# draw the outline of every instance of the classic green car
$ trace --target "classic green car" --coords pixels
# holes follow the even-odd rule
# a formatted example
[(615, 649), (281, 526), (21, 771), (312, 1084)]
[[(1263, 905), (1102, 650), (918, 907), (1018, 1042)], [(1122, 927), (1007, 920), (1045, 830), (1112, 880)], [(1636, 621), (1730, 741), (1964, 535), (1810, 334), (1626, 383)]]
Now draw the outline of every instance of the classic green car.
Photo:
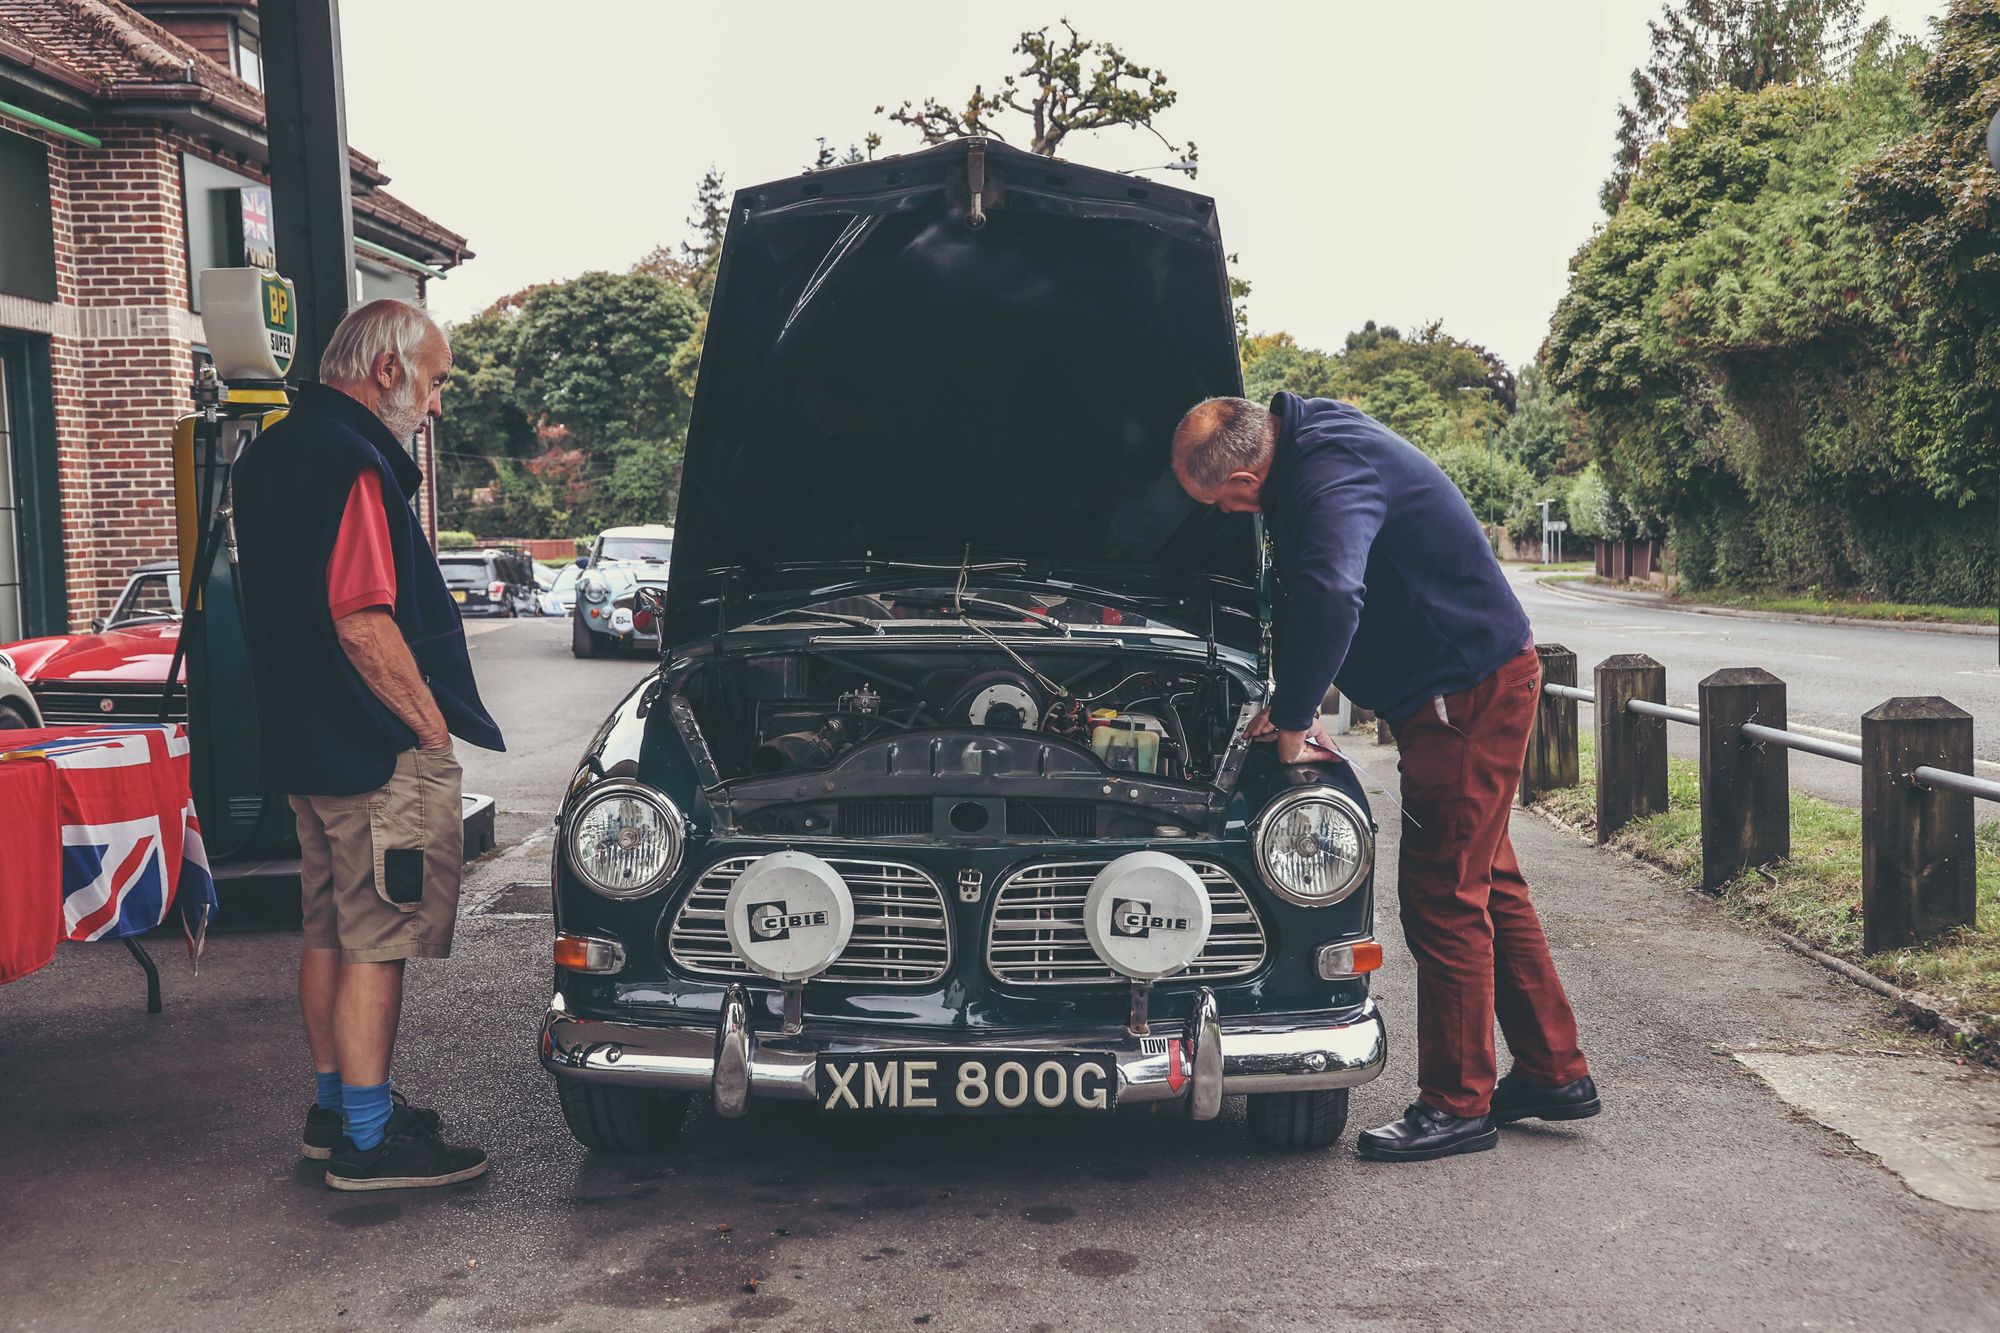
[(1245, 1094), (1253, 1132), (1273, 1144), (1319, 1147), (1340, 1135), (1349, 1088), (1380, 1073), (1386, 1032), (1371, 999), (1374, 828), (1361, 787), (1344, 761), (1285, 767), (1245, 733), (1267, 692), (1270, 604), (1256, 520), (1195, 507), (1170, 476), (1168, 446), (1177, 417), (1198, 399), (1241, 391), (1223, 248), (1209, 198), (973, 140), (747, 189), (734, 198), (697, 386), (668, 588), (645, 597), (662, 626), (663, 664), (617, 707), (591, 742), (565, 797), (554, 864), (556, 977), (538, 1042), (575, 1138), (597, 1151), (646, 1151), (674, 1133), (695, 1093), (734, 1117), (762, 1098), (814, 1101), (825, 1115), (1098, 1114), (1166, 1102), (1201, 1120)]

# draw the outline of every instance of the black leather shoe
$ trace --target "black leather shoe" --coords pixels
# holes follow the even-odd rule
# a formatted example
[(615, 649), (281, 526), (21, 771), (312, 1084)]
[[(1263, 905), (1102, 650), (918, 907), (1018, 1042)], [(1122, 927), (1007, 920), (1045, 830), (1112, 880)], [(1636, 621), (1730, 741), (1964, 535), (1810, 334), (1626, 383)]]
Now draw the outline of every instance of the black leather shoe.
[(1554, 1086), (1533, 1085), (1511, 1073), (1499, 1079), (1492, 1096), (1491, 1113), (1494, 1120), (1503, 1125), (1530, 1118), (1553, 1121), (1585, 1119), (1597, 1115), (1602, 1107), (1593, 1079), (1587, 1075), (1570, 1083)]
[(1412, 1103), (1401, 1120), (1360, 1134), (1356, 1145), (1363, 1156), (1388, 1161), (1418, 1161), (1492, 1149), (1499, 1139), (1493, 1115), (1465, 1118), (1453, 1116), (1419, 1101)]

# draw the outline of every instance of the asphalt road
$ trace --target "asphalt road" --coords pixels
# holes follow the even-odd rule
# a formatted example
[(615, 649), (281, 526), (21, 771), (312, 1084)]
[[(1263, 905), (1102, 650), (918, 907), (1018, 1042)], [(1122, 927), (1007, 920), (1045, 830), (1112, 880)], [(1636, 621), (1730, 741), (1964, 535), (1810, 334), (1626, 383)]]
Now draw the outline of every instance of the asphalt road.
[[(1699, 681), (1718, 668), (1757, 666), (1786, 681), (1789, 727), (1858, 745), (1861, 715), (1892, 696), (1940, 695), (1973, 714), (1976, 770), (1981, 776), (2000, 779), (2000, 659), (1994, 638), (1883, 628), (1723, 617), (1606, 602), (1554, 591), (1517, 566), (1509, 576), (1531, 619), (1538, 643), (1560, 643), (1578, 654), (1579, 685), (1588, 689), (1592, 668), (1613, 654), (1643, 652), (1666, 666), (1669, 703), (1694, 708)], [(1859, 804), (1859, 770), (1839, 761), (1793, 752), (1790, 761), (1794, 786), (1845, 805)], [(1698, 757), (1697, 729), (1668, 723), (1670, 752), (1691, 759)], [(2000, 806), (1978, 802), (1982, 818), (2000, 814)]]
[(1379, 885), (1390, 963), (1377, 987), (1394, 1041), (1388, 1074), (1356, 1091), (1348, 1144), (1304, 1156), (1257, 1150), (1235, 1106), (1209, 1125), (1149, 1115), (1096, 1124), (1025, 1121), (827, 1122), (789, 1105), (722, 1123), (698, 1105), (677, 1148), (656, 1158), (592, 1159), (569, 1140), (530, 1040), (547, 995), (546, 821), (584, 739), (644, 664), (570, 661), (560, 626), (525, 622), (479, 634), (474, 661), (514, 748), (506, 758), (468, 753), (469, 786), (498, 794), (517, 843), (473, 868), (454, 958), (413, 965), (397, 1081), (494, 1155), (489, 1177), (448, 1191), (372, 1196), (334, 1194), (293, 1151), (311, 1082), (292, 1007), (295, 937), (284, 928), (221, 928), (197, 977), (172, 938), (154, 942), (166, 982), (166, 1013), (146, 1018), (136, 968), (116, 947), (65, 945), (54, 965), (0, 991), (0, 1326), (40, 1329), (1246, 1329), (1751, 1328), (1991, 1329), (2000, 1301), (2000, 1215), (1937, 1203), (1774, 1094), (1732, 1052), (1866, 1051), (1908, 1044), (1880, 1002), (1720, 917), (1712, 907), (1523, 813), (1514, 825), (1608, 1105), (1594, 1122), (1508, 1131), (1498, 1152), (1426, 1165), (1383, 1166), (1356, 1158), (1350, 1132), (1397, 1116), (1411, 1095), (1413, 982), (1395, 925), (1393, 873)]

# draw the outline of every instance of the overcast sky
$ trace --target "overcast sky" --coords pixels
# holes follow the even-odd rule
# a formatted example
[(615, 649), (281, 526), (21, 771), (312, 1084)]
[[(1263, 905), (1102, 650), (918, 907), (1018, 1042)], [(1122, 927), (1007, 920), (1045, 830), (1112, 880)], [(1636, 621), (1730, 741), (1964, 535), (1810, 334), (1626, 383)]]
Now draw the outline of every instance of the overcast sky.
[[(915, 133), (880, 121), (873, 108), (931, 94), (953, 104), (1016, 67), (1008, 51), (1020, 30), (1069, 16), (1081, 30), (1165, 71), (1181, 102), (1159, 121), (1167, 136), (1199, 143), (1201, 172), (1193, 187), (1216, 197), (1225, 240), (1250, 282), (1253, 330), (1287, 329), (1308, 345), (1333, 346), (1367, 318), (1408, 326), (1433, 318), (1517, 364), (1532, 357), (1565, 284), (1566, 261), (1601, 218), (1596, 195), (1611, 158), (1615, 113), (1661, 0), (1440, 0), (1392, 5), (1353, 0), (1288, 3), (1085, 0), (975, 10), (872, 2), (679, 4), (678, 0), (341, 0), (350, 140), (391, 174), (393, 192), (468, 238), (478, 257), (430, 289), (436, 310), (460, 319), (519, 287), (597, 269), (624, 270), (656, 244), (683, 240), (695, 183), (712, 162), (735, 188), (796, 173), (824, 135), (843, 145), (879, 128), (886, 153), (917, 146)], [(1144, 131), (1119, 130), (1070, 139), (1065, 157), (1113, 170), (1160, 166), (1169, 154)], [(1870, 13), (1923, 36), (1945, 0), (1870, 0)]]

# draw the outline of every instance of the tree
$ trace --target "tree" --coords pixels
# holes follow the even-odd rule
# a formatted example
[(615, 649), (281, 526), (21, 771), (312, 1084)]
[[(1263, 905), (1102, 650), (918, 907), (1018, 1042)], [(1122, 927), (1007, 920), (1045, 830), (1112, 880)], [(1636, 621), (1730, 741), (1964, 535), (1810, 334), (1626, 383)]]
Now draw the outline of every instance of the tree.
[(2000, 9), (1989, 3), (1954, 0), (1942, 22), (1938, 44), (1915, 84), (1924, 126), (1855, 174), (1855, 214), (1883, 249), (1915, 316), (1906, 354), (1925, 371), (1922, 411), (1904, 413), (1903, 427), (1916, 435), (1917, 466), (1941, 491), (1963, 500), (2000, 491), (2000, 261), (2000, 179), (1984, 154), (1984, 137), (1995, 106), (1996, 80), (2000, 80)]
[[(653, 249), (634, 266), (634, 272), (651, 273), (678, 285), (695, 295), (705, 309), (710, 301), (729, 215), (728, 194), (723, 176), (712, 164), (697, 185), (693, 215), (685, 219), (691, 236), (677, 245), (662, 244)], [(823, 138), (820, 142), (822, 157), (828, 152)]]
[(1588, 432), (1581, 413), (1549, 388), (1539, 361), (1526, 365), (1519, 378), (1519, 395), (1513, 411), (1495, 437), (1495, 447), (1524, 466), (1534, 477), (1566, 476), (1581, 471), (1589, 460)]
[(1682, 120), (1689, 106), (1703, 95), (1725, 88), (1748, 92), (1776, 84), (1801, 84), (1839, 76), (1858, 46), (1861, 0), (1668, 0), (1660, 20), (1648, 23), (1652, 48), (1647, 63), (1631, 72), (1632, 100), (1620, 106), (1614, 167), (1600, 194), (1606, 213), (1616, 212), (1648, 147)]
[(1124, 125), (1152, 132), (1171, 153), (1192, 165), (1198, 158), (1194, 143), (1176, 144), (1156, 129), (1153, 118), (1174, 106), (1178, 96), (1161, 71), (1135, 63), (1109, 42), (1083, 38), (1066, 18), (1057, 33), (1049, 27), (1023, 32), (1011, 52), (1027, 60), (1020, 72), (1004, 76), (994, 94), (986, 94), (983, 83), (974, 88), (963, 109), (954, 109), (927, 97), (920, 107), (907, 100), (894, 110), (878, 105), (876, 114), (917, 131), (928, 145), (959, 137), (986, 135), (1006, 140), (1007, 135), (996, 122), (1011, 112), (1028, 118), (1030, 152), (1055, 157), (1068, 135)]
[(807, 172), (823, 170), (836, 166), (852, 165), (871, 160), (875, 151), (881, 146), (881, 135), (872, 131), (865, 135), (861, 144), (850, 143), (849, 147), (843, 152), (835, 148), (824, 135), (816, 138), (817, 150), (813, 162), (802, 169)]
[(516, 346), (517, 403), (532, 417), (561, 425), (576, 445), (591, 449), (619, 440), (672, 438), (684, 427), (687, 402), (673, 378), (673, 356), (694, 331), (702, 310), (691, 292), (651, 272), (616, 274), (598, 272), (532, 290), (521, 308)]

